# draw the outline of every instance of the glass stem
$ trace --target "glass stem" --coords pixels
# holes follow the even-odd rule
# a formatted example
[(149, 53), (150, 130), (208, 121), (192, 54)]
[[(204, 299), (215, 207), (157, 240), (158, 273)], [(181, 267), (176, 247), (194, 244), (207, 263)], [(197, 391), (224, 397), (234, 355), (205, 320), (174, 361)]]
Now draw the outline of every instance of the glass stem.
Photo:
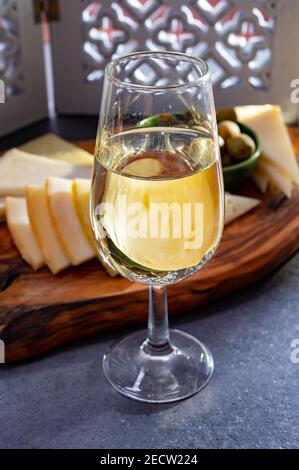
[(172, 348), (169, 341), (168, 312), (167, 295), (167, 288), (164, 286), (149, 286), (149, 308), (148, 331), (148, 337), (146, 343), (147, 352), (151, 354), (166, 354), (171, 352)]

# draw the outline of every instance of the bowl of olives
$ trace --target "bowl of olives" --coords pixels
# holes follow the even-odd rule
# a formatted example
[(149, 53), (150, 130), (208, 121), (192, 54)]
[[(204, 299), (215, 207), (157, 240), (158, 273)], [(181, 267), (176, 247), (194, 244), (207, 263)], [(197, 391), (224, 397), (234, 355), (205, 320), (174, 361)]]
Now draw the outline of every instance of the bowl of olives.
[[(236, 189), (250, 174), (260, 155), (260, 142), (256, 133), (246, 125), (237, 121), (237, 116), (234, 108), (229, 108), (225, 109), (220, 109), (217, 113), (217, 120), (219, 139), (219, 145), (221, 153), (225, 189), (230, 190)], [(138, 122), (138, 127), (148, 127), (165, 126), (184, 127), (192, 129), (205, 129), (206, 124), (204, 119), (200, 116), (195, 115), (189, 108), (185, 112), (165, 113), (150, 116)]]
[(217, 117), (219, 140), (219, 144), (222, 162), (225, 188), (228, 190), (234, 190), (249, 176), (259, 157), (261, 152), (260, 143), (258, 136), (251, 128), (237, 121), (237, 117), (234, 109), (224, 109), (217, 112)]

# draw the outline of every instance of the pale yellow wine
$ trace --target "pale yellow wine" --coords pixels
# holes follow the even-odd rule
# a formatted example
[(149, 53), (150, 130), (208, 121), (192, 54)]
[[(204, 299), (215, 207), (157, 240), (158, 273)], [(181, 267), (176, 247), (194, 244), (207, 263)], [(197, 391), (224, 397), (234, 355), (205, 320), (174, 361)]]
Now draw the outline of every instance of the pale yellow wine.
[(221, 170), (218, 163), (217, 150), (211, 137), (206, 133), (187, 129), (167, 128), (153, 128), (123, 132), (105, 141), (98, 150), (93, 181), (92, 209), (93, 225), (97, 240), (104, 255), (121, 272), (131, 273), (133, 278), (147, 280), (167, 277), (173, 280), (180, 277), (180, 272), (186, 274), (186, 270), (196, 270), (206, 256), (212, 254), (221, 236), (223, 217), (222, 184)]

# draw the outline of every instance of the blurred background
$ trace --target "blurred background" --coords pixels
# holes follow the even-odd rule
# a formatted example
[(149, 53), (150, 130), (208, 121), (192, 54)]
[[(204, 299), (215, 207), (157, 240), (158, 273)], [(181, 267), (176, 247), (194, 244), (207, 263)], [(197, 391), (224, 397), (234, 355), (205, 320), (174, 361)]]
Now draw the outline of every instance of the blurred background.
[[(78, 139), (95, 137), (96, 123), (100, 107), (101, 95), (105, 65), (112, 58), (139, 50), (166, 50), (184, 52), (201, 58), (207, 61), (211, 70), (217, 107), (244, 104), (273, 103), (282, 105), (285, 119), (288, 123), (296, 123), (298, 118), (298, 104), (291, 102), (292, 81), (299, 77), (299, 55), (296, 50), (299, 39), (299, 2), (295, 0), (183, 0), (119, 0), (115, 1), (61, 0), (0, 0), (0, 75), (5, 91), (4, 103), (0, 104), (0, 125), (1, 147), (5, 147), (7, 142), (3, 137), (34, 123), (38, 123), (32, 130), (32, 136), (50, 130), (62, 133), (68, 138), (67, 131), (61, 132), (61, 123), (72, 123), (72, 138), (77, 134)], [(159, 78), (159, 71), (141, 63), (138, 68), (131, 71), (135, 79), (144, 83), (155, 83)], [(16, 145), (24, 140), (25, 134), (18, 132), (16, 136)]]

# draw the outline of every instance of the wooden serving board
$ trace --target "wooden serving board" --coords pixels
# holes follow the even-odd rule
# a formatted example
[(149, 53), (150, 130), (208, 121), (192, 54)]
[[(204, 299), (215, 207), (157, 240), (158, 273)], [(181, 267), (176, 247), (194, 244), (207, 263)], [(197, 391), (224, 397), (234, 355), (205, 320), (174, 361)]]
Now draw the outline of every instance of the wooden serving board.
[[(148, 301), (147, 286), (132, 283), (120, 277), (112, 278), (108, 276), (97, 259), (80, 267), (72, 268), (54, 277), (45, 267), (36, 273), (18, 256), (5, 224), (0, 227), (0, 339), (4, 340), (6, 348), (6, 362), (12, 362), (30, 358), (63, 344), (96, 334), (136, 324), (145, 323), (147, 316)], [(219, 249), (213, 259), (199, 272), (190, 279), (169, 287), (169, 306), (170, 314), (177, 314), (196, 309), (203, 304), (262, 279), (282, 264), (299, 249), (299, 191), (289, 200), (278, 193), (262, 196), (249, 181), (242, 192), (247, 195), (262, 198), (262, 204), (254, 210), (226, 227)], [(290, 133), (297, 155), (299, 154), (299, 129), (290, 129)], [(84, 142), (77, 144), (93, 153), (94, 142)]]

